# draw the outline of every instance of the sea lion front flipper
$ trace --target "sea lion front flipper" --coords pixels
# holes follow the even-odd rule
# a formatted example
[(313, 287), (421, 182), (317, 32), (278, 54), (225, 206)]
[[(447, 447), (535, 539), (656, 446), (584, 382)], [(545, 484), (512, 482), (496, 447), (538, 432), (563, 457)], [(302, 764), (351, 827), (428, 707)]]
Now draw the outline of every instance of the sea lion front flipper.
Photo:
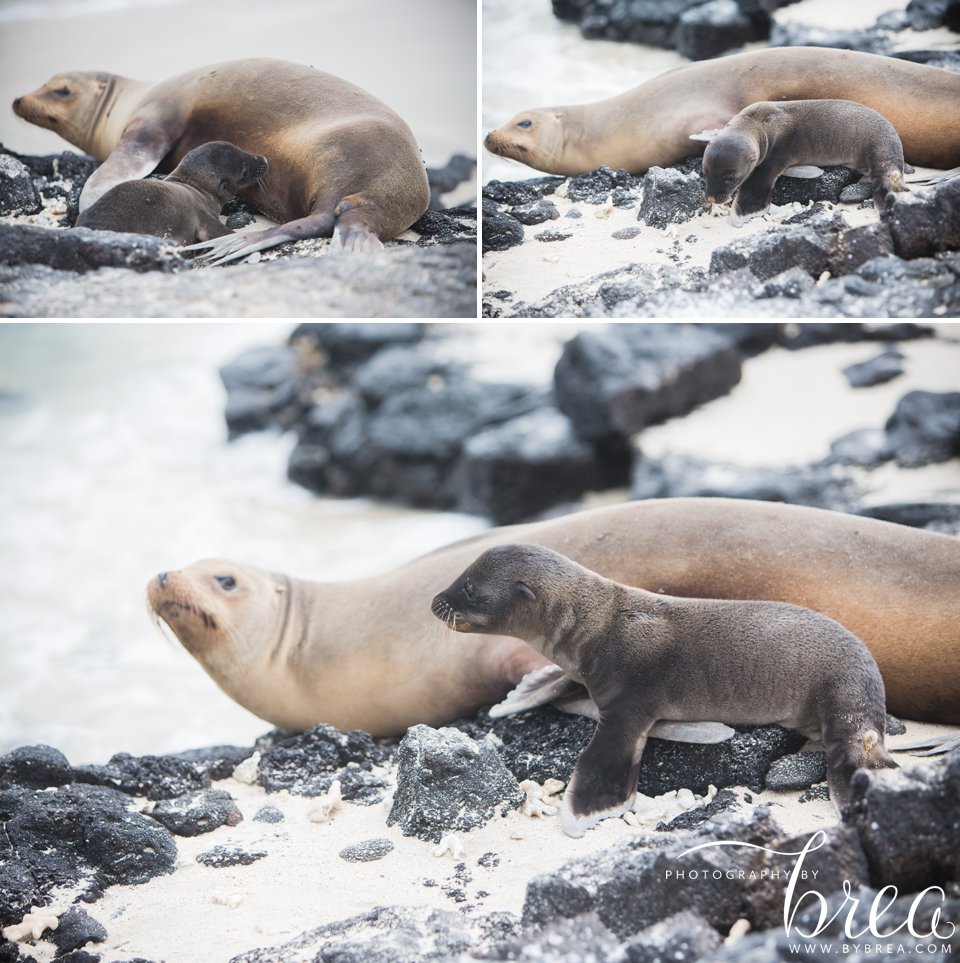
[(813, 179), (822, 176), (824, 173), (823, 169), (812, 165), (797, 165), (788, 168), (782, 172), (782, 176), (804, 179)]
[(154, 171), (173, 145), (179, 134), (170, 124), (164, 124), (160, 118), (141, 118), (129, 122), (117, 145), (102, 164), (98, 167), (85, 183), (79, 199), (79, 209), (82, 213), (113, 187), (127, 181), (142, 179)]
[[(501, 702), (491, 707), (488, 714), (493, 718), (501, 718), (528, 710), (549, 703), (562, 712), (599, 720), (599, 710), (583, 685), (569, 678), (559, 666), (551, 663), (529, 671)], [(716, 744), (730, 739), (736, 733), (733, 728), (718, 722), (657, 721), (652, 727), (648, 735), (665, 740), (698, 744)]]
[(527, 672), (501, 702), (491, 707), (488, 714), (494, 718), (501, 718), (549, 703), (569, 697), (581, 698), (585, 693), (585, 687), (569, 678), (559, 666), (550, 663)]
[(777, 163), (767, 160), (756, 167), (739, 189), (734, 203), (733, 212), (740, 218), (763, 211), (770, 205), (774, 185), (778, 176), (781, 172)]
[(652, 722), (633, 703), (602, 711), (598, 726), (590, 742), (578, 759), (563, 798), (561, 823), (566, 835), (579, 838), (602, 819), (621, 815), (631, 809), (636, 792), (640, 760)]
[(719, 128), (715, 129), (706, 129), (696, 134), (689, 135), (689, 139), (697, 141), (709, 142), (716, 138), (722, 131), (722, 129)]

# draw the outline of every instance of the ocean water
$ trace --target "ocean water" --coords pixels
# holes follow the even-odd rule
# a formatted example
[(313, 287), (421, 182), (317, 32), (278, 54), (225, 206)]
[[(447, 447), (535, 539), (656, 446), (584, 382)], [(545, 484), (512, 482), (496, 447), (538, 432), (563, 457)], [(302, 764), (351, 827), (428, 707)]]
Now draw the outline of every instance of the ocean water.
[(0, 0), (0, 25), (24, 20), (81, 16), (156, 6), (180, 2), (180, 0)]
[[(483, 0), (481, 136), (507, 122), (514, 114), (529, 108), (590, 102), (616, 95), (686, 61), (676, 53), (651, 47), (608, 41), (584, 40), (577, 26), (561, 22), (553, 14), (549, 0)], [(483, 151), (483, 179), (516, 180), (540, 175), (536, 171), (514, 160), (501, 158)]]
[(310, 578), (347, 579), (386, 569), (485, 526), (478, 518), (409, 510), (365, 501), (320, 499), (285, 480), (286, 460), (295, 438), (262, 432), (228, 443), (223, 417), (224, 393), (216, 369), (247, 346), (283, 342), (291, 325), (231, 324), (43, 325), (0, 325), (0, 677), (0, 754), (20, 744), (46, 743), (59, 747), (74, 763), (104, 761), (112, 752), (155, 753), (221, 742), (245, 743), (270, 727), (226, 697), (180, 646), (161, 635), (147, 616), (145, 586), (154, 573), (212, 555), (231, 557)]

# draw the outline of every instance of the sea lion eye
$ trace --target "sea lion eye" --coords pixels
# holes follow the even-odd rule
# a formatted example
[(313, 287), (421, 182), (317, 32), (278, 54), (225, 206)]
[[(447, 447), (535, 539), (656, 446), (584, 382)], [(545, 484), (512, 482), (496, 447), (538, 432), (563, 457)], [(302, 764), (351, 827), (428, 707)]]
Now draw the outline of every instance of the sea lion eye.
[(65, 97), (69, 96), (71, 92), (69, 88), (64, 86), (54, 90), (53, 92), (56, 96), (61, 97)]
[(224, 590), (229, 591), (233, 590), (236, 586), (236, 579), (232, 576), (214, 576), (215, 579)]
[(523, 129), (528, 129), (532, 127), (532, 123), (529, 119), (525, 119), (518, 122), (517, 126)]

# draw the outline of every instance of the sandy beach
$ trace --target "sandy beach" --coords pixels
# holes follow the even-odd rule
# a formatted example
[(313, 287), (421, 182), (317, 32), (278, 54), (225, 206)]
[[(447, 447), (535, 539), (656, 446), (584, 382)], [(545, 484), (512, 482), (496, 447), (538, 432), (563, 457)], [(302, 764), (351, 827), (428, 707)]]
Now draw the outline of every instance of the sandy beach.
[[(485, 312), (490, 317), (535, 316), (541, 304), (544, 316), (563, 316), (571, 313), (547, 298), (560, 288), (618, 272), (617, 281), (651, 274), (658, 268), (707, 268), (715, 249), (759, 235), (803, 213), (809, 204), (772, 205), (766, 214), (735, 227), (729, 216), (729, 205), (696, 212), (690, 219), (661, 228), (638, 221), (636, 206), (572, 204), (567, 196), (567, 183), (545, 199), (555, 205), (560, 217), (536, 225), (524, 220), (523, 241), (507, 250), (488, 250), (483, 257)], [(505, 124), (517, 113), (530, 108), (590, 103), (620, 94), (688, 61), (675, 51), (636, 44), (584, 38), (577, 25), (553, 18), (547, 5), (531, 0), (514, 4), (503, 0), (484, 0), (482, 121), (484, 133)], [(772, 13), (775, 24), (798, 25), (831, 46), (830, 31), (869, 29), (881, 15), (904, 10), (904, 0), (864, 0), (839, 6), (826, 0), (801, 0)], [(895, 50), (957, 50), (958, 36), (939, 27), (924, 31), (902, 30), (893, 41)], [(482, 152), (483, 181), (520, 181), (544, 175), (524, 163)], [(822, 209), (840, 212), (848, 228), (876, 224), (880, 218), (872, 205), (825, 202)], [(630, 316), (630, 307), (621, 315), (581, 293), (572, 302), (588, 301), (583, 316)], [(768, 45), (760, 41), (746, 44), (743, 50), (756, 50)], [(690, 317), (702, 316), (703, 308), (697, 304)], [(908, 181), (931, 173), (921, 168)]]
[[(518, 811), (491, 820), (485, 827), (453, 837), (462, 846), (455, 854), (386, 825), (393, 793), (372, 807), (346, 803), (327, 821), (316, 821), (320, 800), (282, 792), (270, 793), (232, 778), (214, 783), (233, 796), (245, 818), (239, 825), (190, 838), (177, 837), (178, 856), (176, 872), (137, 886), (114, 886), (89, 911), (108, 926), (108, 941), (88, 947), (101, 955), (101, 963), (117, 963), (137, 957), (181, 963), (223, 963), (243, 951), (286, 943), (307, 930), (388, 904), (460, 911), (468, 917), (495, 912), (520, 914), (530, 878), (655, 828), (669, 804), (652, 805), (650, 817), (640, 815), (633, 826), (622, 819), (607, 819), (579, 840), (565, 836), (555, 816), (533, 817)], [(836, 811), (830, 802), (821, 798), (798, 804), (796, 791), (752, 793), (737, 788), (738, 812), (747, 815), (757, 807), (768, 807), (778, 827), (788, 835), (808, 834), (837, 825)], [(250, 865), (211, 868), (196, 861), (198, 855), (222, 845), (265, 854)], [(394, 847), (384, 858), (370, 862), (349, 862), (339, 855), (344, 848), (371, 839), (387, 839)], [(947, 727), (911, 723), (905, 736), (888, 738), (888, 747), (947, 731)], [(46, 939), (29, 947), (39, 963), (52, 962), (56, 948)], [(285, 818), (275, 825), (251, 820), (264, 805), (278, 808)], [(51, 901), (51, 912), (67, 911), (75, 894), (64, 890)], [(900, 765), (929, 765), (931, 761), (897, 753)]]
[[(222, 399), (211, 378), (198, 376), (197, 357), (210, 369), (241, 348), (283, 339), (286, 329), (264, 327), (253, 331), (202, 329), (179, 346), (161, 348), (162, 332), (129, 331), (113, 344), (101, 328), (67, 338), (76, 355), (96, 348), (83, 371), (46, 362), (42, 340), (28, 339), (18, 351), (20, 380), (8, 374), (3, 386), (25, 392), (36, 364), (55, 375), (61, 389), (9, 439), (15, 450), (17, 477), (4, 502), (9, 513), (21, 516), (8, 544), (8, 569), (23, 568), (37, 583), (32, 600), (0, 599), (24, 644), (1, 652), (11, 688), (16, 743), (51, 742), (67, 752), (71, 763), (104, 762), (111, 751), (158, 753), (215, 741), (245, 745), (269, 727), (228, 700), (184, 651), (163, 646), (140, 608), (143, 581), (155, 568), (203, 554), (229, 554), (310, 577), (336, 580), (374, 573), (446, 541), (484, 530), (483, 520), (443, 513), (416, 513), (356, 500), (317, 499), (281, 480), (289, 439), (256, 434), (227, 449), (215, 425)], [(86, 909), (108, 932), (107, 942), (87, 947), (109, 963), (137, 958), (185, 963), (223, 963), (238, 953), (284, 943), (310, 929), (385, 905), (436, 908), (477, 920), (492, 912), (521, 913), (530, 878), (656, 828), (669, 801), (635, 819), (608, 819), (579, 840), (566, 837), (554, 815), (535, 818), (517, 810), (456, 837), (463, 850), (452, 853), (387, 825), (397, 773), (392, 763), (377, 771), (389, 784), (384, 800), (367, 806), (347, 801), (326, 821), (316, 820), (321, 799), (265, 790), (233, 776), (213, 783), (233, 796), (244, 820), (203, 835), (177, 838), (176, 870), (142, 885), (115, 885)], [(942, 392), (954, 389), (960, 352), (957, 327), (943, 324), (938, 341), (902, 341), (906, 374), (884, 385), (854, 391), (840, 369), (877, 355), (877, 343), (830, 344), (794, 352), (776, 346), (744, 364), (742, 381), (727, 395), (641, 433), (638, 443), (652, 456), (672, 452), (749, 465), (797, 464), (825, 456), (829, 441), (853, 428), (881, 426), (898, 399), (914, 388)], [(578, 330), (574, 325), (470, 325), (442, 331), (441, 354), (471, 358), (484, 377), (548, 384), (562, 343)], [(958, 501), (957, 459), (909, 471), (889, 465), (871, 474), (869, 502)], [(783, 833), (806, 834), (838, 824), (834, 806), (823, 797), (801, 802), (797, 791), (751, 792), (738, 787), (736, 812), (746, 816), (765, 804)], [(161, 353), (163, 377), (204, 414), (190, 434), (171, 415), (152, 436), (154, 445), (177, 453), (154, 462), (137, 443), (137, 420), (159, 419), (168, 398), (162, 385), (149, 379), (149, 357)], [(221, 845), (264, 854), (250, 864), (215, 868), (198, 863), (197, 856)], [(58, 446), (74, 435), (86, 442), (66, 490), (55, 481)], [(56, 534), (71, 514), (84, 517), (81, 533), (104, 553), (70, 552)], [(374, 862), (351, 862), (340, 854), (348, 846), (385, 839), (394, 848)], [(111, 488), (95, 510), (80, 511), (85, 498), (96, 502), (98, 470), (123, 479), (124, 498)], [(906, 720), (907, 733), (887, 739), (888, 749), (950, 728)], [(50, 963), (57, 952), (47, 938), (28, 947), (38, 963)], [(110, 372), (118, 350), (136, 364), (116, 385)], [(29, 669), (39, 660), (69, 668), (47, 681)], [(100, 408), (119, 397), (130, 420), (111, 421)], [(84, 565), (96, 567), (95, 590), (68, 575)], [(68, 910), (76, 891), (55, 892), (50, 912)], [(253, 819), (263, 806), (275, 806), (285, 818), (273, 824)], [(605, 491), (587, 502), (624, 500), (625, 491)], [(907, 754), (896, 754), (901, 766), (933, 764)], [(141, 796), (130, 800), (131, 811), (150, 811), (151, 803)], [(127, 393), (135, 380), (146, 395), (136, 406)], [(118, 531), (137, 546), (114, 551)], [(91, 447), (91, 432), (118, 437)], [(146, 518), (135, 518), (138, 502), (152, 507)], [(63, 409), (68, 403), (79, 421), (66, 421)], [(30, 443), (31, 430), (48, 441)]]

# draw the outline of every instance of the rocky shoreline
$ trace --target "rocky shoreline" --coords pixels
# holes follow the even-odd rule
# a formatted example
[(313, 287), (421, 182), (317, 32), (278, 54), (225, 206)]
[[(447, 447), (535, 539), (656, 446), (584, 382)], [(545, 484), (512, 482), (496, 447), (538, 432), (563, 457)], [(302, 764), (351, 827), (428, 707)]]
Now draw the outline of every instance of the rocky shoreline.
[[(406, 232), (386, 245), (383, 253), (372, 258), (326, 257), (329, 239), (300, 241), (253, 256), (221, 273), (221, 269), (203, 267), (176, 253), (175, 246), (156, 238), (74, 228), (80, 190), (96, 165), (93, 159), (69, 151), (40, 158), (18, 154), (0, 147), (0, 317), (476, 317), (476, 208), (469, 206), (444, 207), (444, 198), (474, 176), (475, 160), (456, 154), (445, 167), (427, 170), (431, 186), (431, 208)], [(258, 214), (236, 198), (226, 208), (229, 226), (238, 229), (254, 223)]]
[(671, 453), (656, 457), (644, 452), (644, 430), (726, 395), (739, 383), (750, 360), (776, 347), (796, 351), (836, 343), (875, 342), (875, 355), (844, 375), (859, 390), (895, 380), (904, 369), (896, 344), (934, 337), (934, 329), (921, 325), (805, 324), (706, 324), (616, 325), (581, 331), (567, 341), (549, 382), (495, 381), (473, 371), (450, 332), (421, 325), (305, 325), (294, 330), (286, 346), (251, 350), (221, 370), (228, 393), (226, 420), (232, 437), (265, 429), (294, 430), (299, 438), (288, 463), (288, 478), (313, 492), (338, 496), (370, 495), (413, 506), (468, 511), (506, 525), (568, 508), (588, 492), (628, 487), (633, 498), (709, 495), (773, 500), (857, 512), (953, 532), (960, 530), (960, 509), (948, 504), (869, 506), (863, 501), (872, 471), (892, 462), (906, 469), (947, 462), (960, 455), (960, 392), (906, 390), (885, 418), (834, 439), (829, 454), (813, 463), (744, 469), (731, 463)]
[[(595, 723), (544, 708), (497, 720), (483, 711), (441, 729), (414, 725), (402, 739), (380, 739), (319, 724), (303, 734), (271, 730), (251, 745), (218, 745), (163, 755), (116, 754), (103, 764), (75, 764), (50, 746), (23, 746), (0, 758), (0, 963), (150, 963), (229, 959), (235, 963), (465, 961), (782, 963), (799, 960), (946, 958), (960, 949), (960, 750), (924, 760), (897, 749), (919, 738), (945, 736), (947, 728), (887, 719), (887, 746), (903, 768), (855, 775), (851, 800), (839, 821), (826, 793), (824, 754), (776, 725), (741, 729), (726, 743), (696, 746), (651, 739), (642, 758), (637, 805), (576, 840), (565, 837), (555, 816), (564, 784)], [(300, 325), (285, 344), (248, 350), (222, 369), (230, 434), (265, 430), (297, 432), (287, 471), (292, 480), (323, 494), (383, 496), (433, 508), (467, 507), (492, 519), (513, 521), (565, 510), (591, 490), (613, 497), (721, 494), (819, 505), (960, 535), (956, 466), (960, 448), (960, 392), (941, 389), (957, 341), (944, 325), (601, 325), (566, 336), (549, 375), (500, 381), (474, 363), (460, 330), (420, 325)], [(847, 404), (871, 415), (854, 429), (838, 406), (829, 408), (831, 453), (808, 463), (752, 468), (656, 440), (668, 420), (674, 431), (725, 400), (769, 359), (791, 366), (816, 361), (798, 387), (807, 419), (830, 382), (842, 382)], [(910, 480), (930, 468), (953, 472), (934, 498), (868, 499), (875, 475), (889, 469)], [(791, 454), (803, 449), (797, 424), (782, 423)], [(745, 413), (742, 403), (726, 421), (725, 440)], [(870, 929), (872, 906), (882, 918), (882, 937)]]
[[(670, 168), (653, 167), (641, 177), (604, 167), (575, 177), (538, 176), (515, 181), (490, 180), (482, 188), (483, 246), (483, 317), (492, 318), (895, 318), (956, 317), (960, 312), (960, 177), (927, 187), (916, 182), (930, 171), (907, 172), (910, 192), (889, 198), (883, 210), (874, 210), (869, 180), (846, 168), (828, 168), (818, 179), (779, 178), (768, 213), (734, 227), (725, 207), (706, 208), (700, 159), (693, 157)], [(580, 0), (552, 0), (556, 19), (577, 25), (585, 38), (672, 49), (694, 61), (717, 58), (761, 40), (773, 47), (812, 45), (879, 54), (960, 72), (960, 4), (955, 0), (914, 0), (855, 30), (830, 25), (823, 7), (772, 0), (680, 0), (657, 4)], [(853, 5), (835, 18), (863, 22), (869, 17)]]
[[(229, 869), (237, 908), (269, 871), (273, 886), (294, 887), (279, 841), (290, 837), (302, 852), (322, 825), (339, 851), (339, 865), (325, 870), (345, 878), (369, 862), (395, 866), (403, 836), (450, 876), (444, 882), (422, 876), (419, 888), (437, 894), (431, 907), (410, 898), (309, 928), (288, 942), (234, 954), (231, 961), (358, 960), (423, 960), (651, 960), (670, 949), (671, 959), (776, 961), (789, 958), (783, 923), (786, 871), (809, 841), (803, 867), (833, 910), (843, 905), (845, 885), (864, 913), (880, 888), (895, 886), (902, 918), (916, 894), (931, 886), (944, 889), (926, 896), (917, 919), (925, 920), (939, 906), (944, 920), (957, 920), (960, 907), (960, 838), (954, 810), (960, 772), (960, 751), (921, 764), (901, 754), (901, 771), (858, 773), (841, 823), (824, 817), (820, 836), (784, 829), (782, 808), (823, 796), (823, 754), (797, 751), (805, 740), (776, 726), (743, 729), (726, 745), (696, 746), (651, 740), (641, 768), (641, 795), (633, 813), (616, 822), (613, 845), (590, 846), (580, 856), (544, 871), (524, 866), (525, 890), (521, 912), (486, 911), (486, 901), (500, 880), (500, 866), (534, 823), (560, 839), (556, 794), (594, 725), (547, 708), (493, 722), (484, 712), (445, 729), (414, 726), (400, 742), (319, 726), (300, 734), (272, 730), (251, 747), (219, 746), (159, 757), (116, 755), (104, 766), (74, 766), (49, 746), (23, 747), (0, 759), (0, 889), (1, 961), (145, 962), (123, 954), (111, 930), (131, 931), (130, 917), (115, 923), (104, 910), (149, 896), (152, 881), (168, 876), (184, 879), (180, 900), (223, 901), (215, 880)], [(858, 958), (836, 921), (817, 937), (820, 949), (802, 959)], [(372, 837), (353, 839), (347, 809), (365, 810)], [(805, 904), (796, 920), (797, 933), (816, 928), (817, 914)], [(498, 848), (478, 854), (473, 835), (483, 826)], [(960, 932), (920, 941), (960, 949)], [(705, 846), (735, 840), (752, 848)], [(897, 720), (889, 719), (889, 732), (904, 731)], [(201, 945), (191, 958), (211, 958)]]
[[(770, 214), (749, 222), (738, 234), (705, 209), (701, 166), (698, 158), (676, 168), (652, 168), (642, 178), (604, 168), (573, 178), (542, 177), (516, 182), (491, 181), (483, 187), (484, 318), (631, 318), (635, 317), (882, 318), (954, 317), (960, 314), (960, 177), (889, 197), (887, 207), (877, 215), (854, 171), (833, 167), (814, 180), (780, 178)], [(609, 268), (574, 283), (559, 283), (565, 271), (578, 273), (576, 250), (590, 244), (601, 245)], [(557, 276), (557, 286), (546, 292), (542, 277), (533, 289), (528, 282), (538, 274)]]

